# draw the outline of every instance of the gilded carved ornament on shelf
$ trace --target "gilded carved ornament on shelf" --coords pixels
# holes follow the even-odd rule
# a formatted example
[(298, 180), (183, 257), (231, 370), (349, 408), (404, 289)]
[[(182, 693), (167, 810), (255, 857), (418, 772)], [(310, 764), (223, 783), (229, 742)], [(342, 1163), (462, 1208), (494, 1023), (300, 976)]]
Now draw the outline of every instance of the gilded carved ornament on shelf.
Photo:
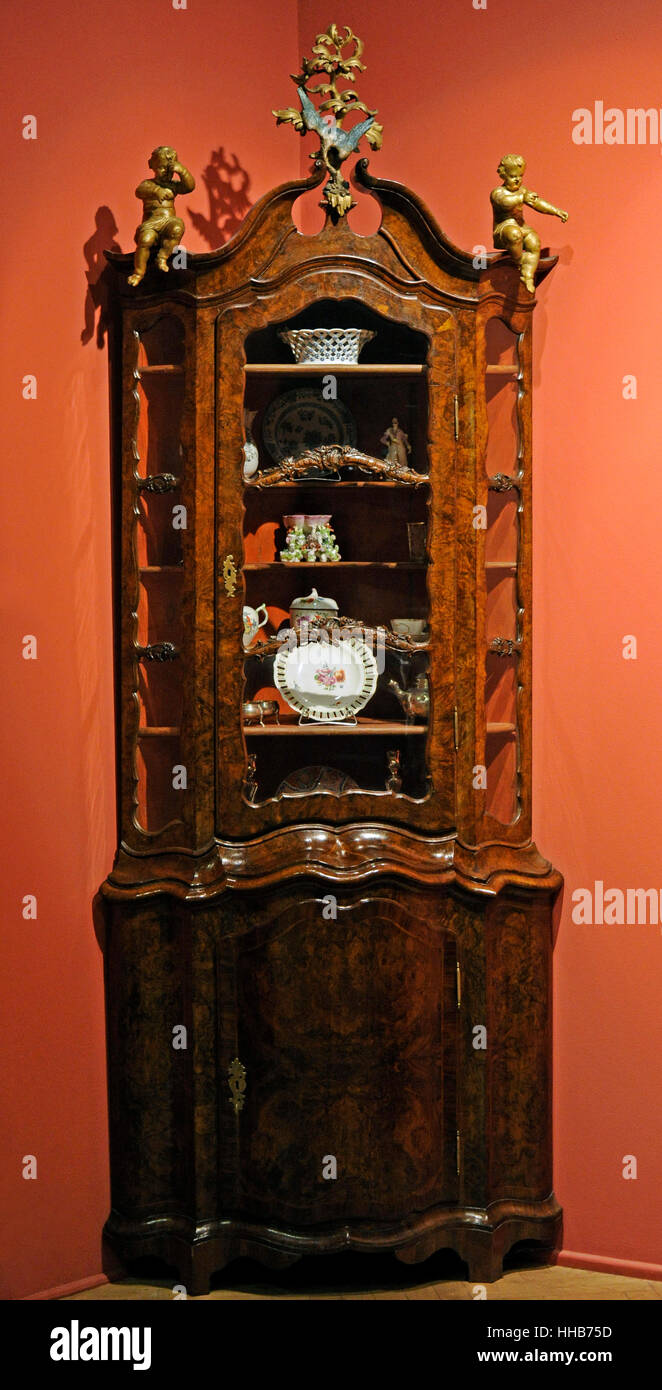
[(377, 479), (407, 485), (419, 486), (429, 482), (428, 476), (418, 473), (401, 463), (388, 459), (379, 459), (347, 445), (330, 444), (308, 449), (297, 456), (283, 459), (275, 467), (262, 471), (251, 479), (248, 486), (258, 488), (271, 486), (282, 481), (300, 480), (314, 468), (327, 477), (338, 477), (341, 468), (352, 467)]

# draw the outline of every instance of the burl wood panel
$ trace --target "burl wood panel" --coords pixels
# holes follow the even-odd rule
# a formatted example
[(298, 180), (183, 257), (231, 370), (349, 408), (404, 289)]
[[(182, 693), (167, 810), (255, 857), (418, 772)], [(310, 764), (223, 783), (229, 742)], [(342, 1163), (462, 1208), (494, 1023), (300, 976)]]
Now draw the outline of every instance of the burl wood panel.
[(514, 1198), (542, 1199), (552, 1191), (551, 1150), (551, 901), (542, 895), (526, 899), (499, 899), (490, 916), (486, 964), (488, 979), (495, 982), (489, 994), (487, 1067), (489, 1104), (488, 1125), (490, 1160), (490, 1198), (506, 1191)]
[[(242, 1212), (304, 1225), (338, 1219), (399, 1219), (411, 1211), (456, 1198), (456, 1051), (455, 942), (442, 925), (432, 903), (413, 893), (403, 902), (387, 889), (337, 902), (337, 918), (325, 919), (324, 895), (306, 888), (291, 904), (276, 900), (249, 908), (242, 933), (225, 942), (219, 953), (219, 1006), (225, 1029), (234, 1015), (237, 1053), (247, 1070), (246, 1104), (237, 1118), (238, 1197)], [(220, 1086), (220, 1134), (228, 1132), (231, 1113), (229, 1089)], [(323, 1178), (324, 1156), (336, 1157), (337, 1179)], [(222, 1077), (230, 1060), (226, 1053), (218, 1069)]]
[(105, 951), (112, 1205), (126, 1217), (169, 1214), (185, 1207), (190, 1191), (187, 1175), (187, 1136), (190, 1119), (190, 1051), (173, 1049), (173, 1028), (181, 1024), (190, 1027), (190, 972), (181, 914), (163, 898), (147, 904), (111, 908), (108, 913)]

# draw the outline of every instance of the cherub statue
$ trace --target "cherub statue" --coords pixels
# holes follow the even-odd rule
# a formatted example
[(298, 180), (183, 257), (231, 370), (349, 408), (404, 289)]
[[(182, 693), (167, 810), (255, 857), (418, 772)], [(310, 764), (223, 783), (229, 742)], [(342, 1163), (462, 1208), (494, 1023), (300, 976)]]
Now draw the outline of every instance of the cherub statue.
[(174, 200), (178, 194), (191, 192), (195, 187), (195, 178), (178, 160), (177, 152), (171, 147), (161, 146), (153, 150), (148, 162), (154, 176), (141, 182), (136, 190), (136, 196), (143, 201), (144, 219), (136, 230), (135, 237), (137, 248), (134, 257), (134, 273), (128, 278), (128, 285), (136, 286), (144, 277), (152, 247), (157, 246), (156, 265), (164, 272), (168, 271), (168, 259), (181, 241), (184, 231), (184, 221), (175, 215)]
[(497, 171), (503, 182), (502, 186), (492, 190), (491, 197), (494, 223), (493, 230), (494, 247), (508, 252), (520, 268), (520, 278), (528, 290), (534, 293), (534, 275), (539, 262), (541, 245), (539, 235), (524, 222), (524, 204), (542, 213), (557, 216), (565, 223), (569, 214), (544, 200), (535, 193), (521, 186), (526, 164), (523, 156), (508, 154), (502, 158)]
[(411, 453), (411, 445), (405, 432), (401, 429), (397, 418), (393, 417), (391, 426), (387, 428), (380, 441), (388, 447), (385, 456), (386, 461), (394, 463), (399, 468), (407, 468), (407, 455)]

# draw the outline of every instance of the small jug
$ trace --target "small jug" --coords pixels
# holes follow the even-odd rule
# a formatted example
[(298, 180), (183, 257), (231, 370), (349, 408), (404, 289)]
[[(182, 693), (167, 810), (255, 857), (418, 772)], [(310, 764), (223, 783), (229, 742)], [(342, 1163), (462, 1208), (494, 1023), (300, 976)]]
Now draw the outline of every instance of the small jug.
[[(259, 606), (257, 610), (249, 606), (244, 606), (243, 611), (243, 645), (245, 650), (249, 649), (253, 643), (259, 629), (268, 623), (268, 612), (264, 603)], [(264, 611), (264, 617), (260, 620), (259, 614)]]

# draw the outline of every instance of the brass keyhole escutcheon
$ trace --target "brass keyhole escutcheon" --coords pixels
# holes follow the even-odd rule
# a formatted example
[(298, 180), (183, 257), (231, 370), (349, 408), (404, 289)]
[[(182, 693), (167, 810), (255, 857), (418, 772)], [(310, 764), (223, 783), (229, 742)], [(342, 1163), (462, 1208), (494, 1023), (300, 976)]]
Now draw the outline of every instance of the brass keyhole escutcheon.
[(227, 554), (224, 560), (222, 571), (226, 592), (230, 597), (234, 596), (236, 590), (237, 576), (237, 569), (232, 554)]
[(231, 1063), (228, 1069), (228, 1081), (231, 1094), (231, 1103), (236, 1114), (238, 1114), (243, 1107), (245, 1099), (246, 1083), (246, 1069), (237, 1057)]

